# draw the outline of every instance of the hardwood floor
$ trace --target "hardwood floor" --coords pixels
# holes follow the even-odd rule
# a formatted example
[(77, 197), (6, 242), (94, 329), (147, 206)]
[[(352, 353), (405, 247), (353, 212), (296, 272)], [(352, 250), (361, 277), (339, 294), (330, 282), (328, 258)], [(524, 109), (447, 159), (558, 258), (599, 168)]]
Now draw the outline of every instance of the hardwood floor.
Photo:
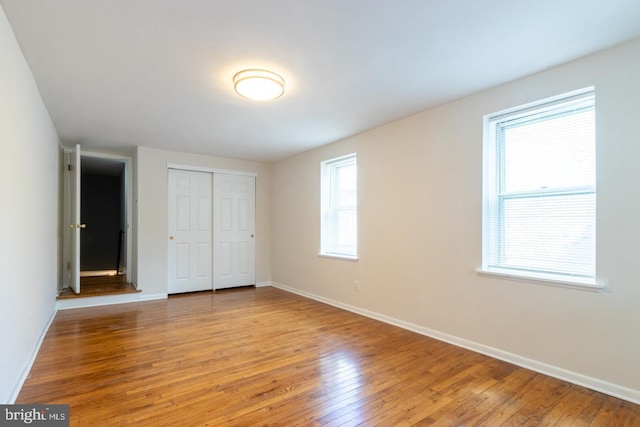
[(69, 288), (64, 288), (56, 299), (62, 299), (79, 298), (119, 294), (140, 292), (133, 284), (125, 281), (125, 275), (112, 275), (108, 276), (88, 276), (80, 278), (80, 294), (77, 294)]
[(396, 426), (420, 425), (469, 426), (527, 425), (532, 426), (640, 426), (640, 406), (505, 363), (497, 360), (273, 288), (265, 287), (180, 295), (164, 300), (60, 311), (53, 322), (16, 403), (70, 403), (71, 426), (166, 426), (170, 425), (253, 426), (365, 425)]

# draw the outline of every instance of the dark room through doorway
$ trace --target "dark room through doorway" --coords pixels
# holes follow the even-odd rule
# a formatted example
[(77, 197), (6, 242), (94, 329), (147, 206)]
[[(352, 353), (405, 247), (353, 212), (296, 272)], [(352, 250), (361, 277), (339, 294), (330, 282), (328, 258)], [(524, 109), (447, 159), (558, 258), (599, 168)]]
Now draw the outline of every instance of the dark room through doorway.
[(123, 274), (126, 264), (126, 226), (127, 222), (126, 207), (126, 194), (125, 163), (114, 159), (86, 156), (82, 156), (81, 169), (81, 202), (82, 222), (87, 225), (80, 235), (80, 276), (97, 276)]

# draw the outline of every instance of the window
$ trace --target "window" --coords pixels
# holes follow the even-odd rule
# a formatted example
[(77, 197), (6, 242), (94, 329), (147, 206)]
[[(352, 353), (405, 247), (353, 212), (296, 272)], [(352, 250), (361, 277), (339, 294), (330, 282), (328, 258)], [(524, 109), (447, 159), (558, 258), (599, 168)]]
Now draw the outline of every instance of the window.
[(595, 96), (592, 88), (485, 118), (485, 178), (483, 218), (483, 271), (582, 285), (595, 285), (596, 209), (595, 136)]
[(321, 162), (321, 255), (355, 259), (357, 255), (357, 170), (356, 153), (345, 156)]

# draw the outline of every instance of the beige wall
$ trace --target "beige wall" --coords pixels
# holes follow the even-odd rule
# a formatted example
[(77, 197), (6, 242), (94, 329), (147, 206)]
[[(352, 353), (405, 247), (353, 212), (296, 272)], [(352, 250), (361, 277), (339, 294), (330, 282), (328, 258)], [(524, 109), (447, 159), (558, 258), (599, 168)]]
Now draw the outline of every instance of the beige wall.
[(269, 282), (271, 275), (270, 247), (271, 243), (270, 222), (270, 166), (262, 163), (175, 152), (142, 147), (138, 147), (135, 163), (136, 177), (134, 196), (134, 226), (137, 231), (134, 241), (134, 262), (137, 268), (134, 278), (139, 288), (143, 289), (143, 297), (167, 294), (167, 269), (168, 185), (167, 164), (173, 164), (257, 173), (256, 184), (256, 279), (258, 283)]
[[(272, 172), (272, 280), (277, 285), (382, 317), (469, 347), (640, 402), (640, 283), (636, 269), (640, 256), (640, 39), (532, 76), (451, 103), (274, 164)], [(595, 293), (478, 276), (476, 271), (481, 265), (483, 115), (595, 84), (597, 100), (598, 251), (597, 277), (608, 286), (607, 292)], [(319, 164), (322, 160), (357, 151), (359, 170), (359, 262), (347, 262), (319, 257)], [(354, 281), (361, 281), (361, 291), (354, 291)]]
[(0, 354), (0, 403), (13, 402), (28, 371), (34, 351), (54, 312), (58, 273), (59, 230), (58, 223), (58, 182), (59, 144), (57, 135), (29, 68), (22, 54), (4, 13), (0, 6), (0, 157), (2, 164), (0, 171), (2, 206), (0, 210), (0, 269), (2, 273), (0, 307), (0, 338), (2, 342)]

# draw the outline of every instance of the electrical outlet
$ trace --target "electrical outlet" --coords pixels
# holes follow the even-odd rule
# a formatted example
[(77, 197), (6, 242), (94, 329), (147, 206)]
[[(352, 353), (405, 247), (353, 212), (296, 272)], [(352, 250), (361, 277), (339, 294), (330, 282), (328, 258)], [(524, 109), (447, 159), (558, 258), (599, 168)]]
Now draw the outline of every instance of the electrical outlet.
[(354, 291), (359, 292), (361, 288), (361, 284), (360, 281), (356, 280), (354, 282)]

